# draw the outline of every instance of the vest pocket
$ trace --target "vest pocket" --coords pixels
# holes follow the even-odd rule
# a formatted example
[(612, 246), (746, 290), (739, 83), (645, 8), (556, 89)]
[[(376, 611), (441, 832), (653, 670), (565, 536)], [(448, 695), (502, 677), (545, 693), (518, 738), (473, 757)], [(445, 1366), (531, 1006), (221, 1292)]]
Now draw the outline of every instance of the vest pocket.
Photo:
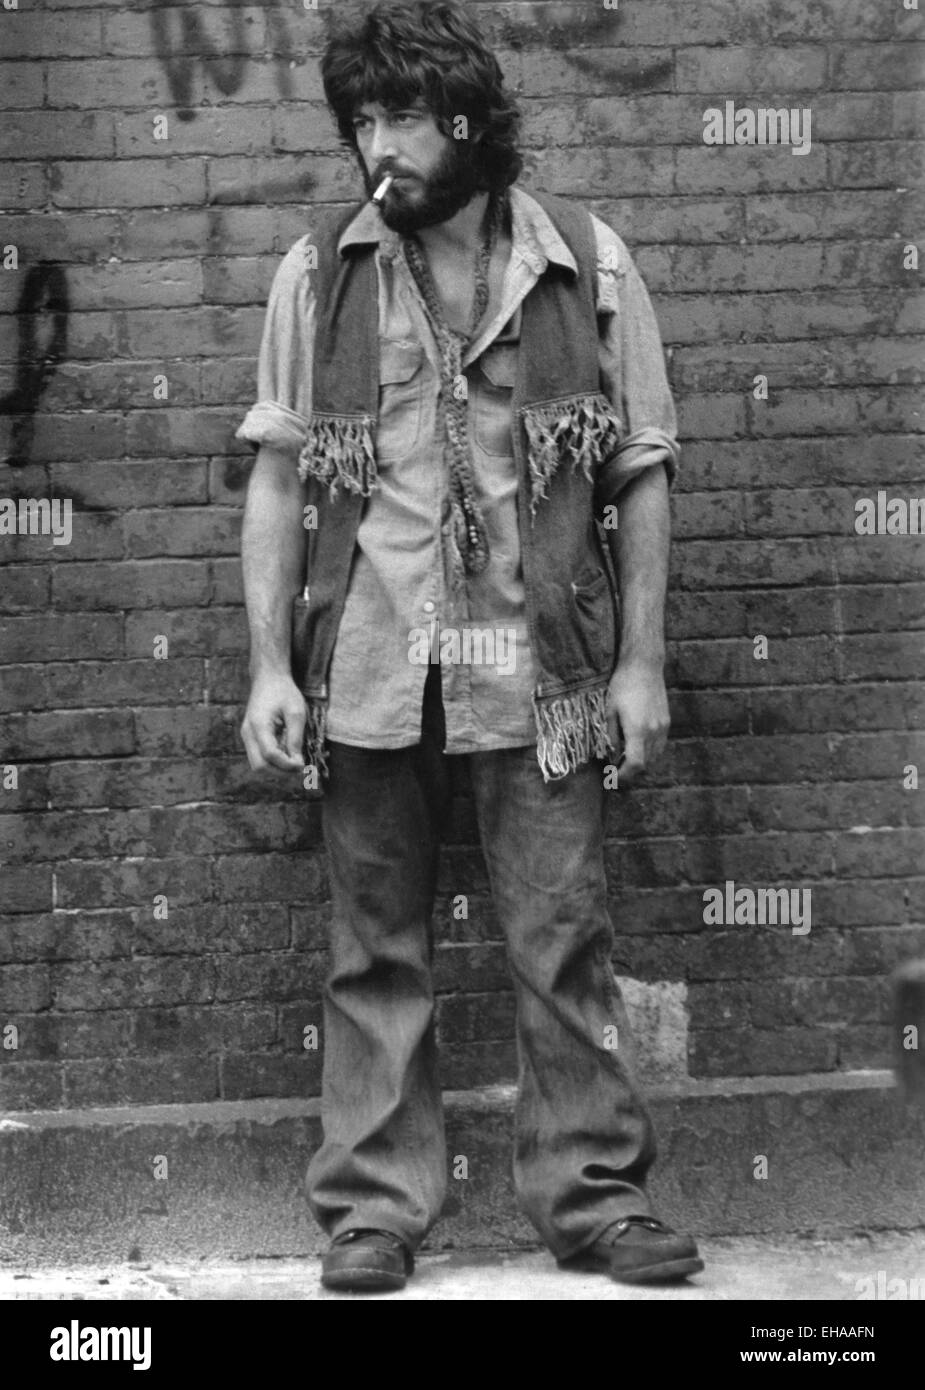
[(511, 403), (517, 368), (518, 344), (496, 344), (486, 349), (477, 362), (474, 429), (477, 444), (486, 453), (494, 456), (511, 457), (513, 453)]
[(582, 575), (579, 582), (572, 581), (571, 587), (577, 620), (577, 633), (585, 657), (592, 669), (599, 670), (613, 651), (615, 632), (614, 601), (609, 578), (605, 570), (596, 570)]
[(379, 399), (375, 450), (378, 463), (395, 462), (410, 453), (417, 445), (421, 431), (425, 352), (422, 345), (412, 340), (395, 340), (381, 338), (379, 342)]

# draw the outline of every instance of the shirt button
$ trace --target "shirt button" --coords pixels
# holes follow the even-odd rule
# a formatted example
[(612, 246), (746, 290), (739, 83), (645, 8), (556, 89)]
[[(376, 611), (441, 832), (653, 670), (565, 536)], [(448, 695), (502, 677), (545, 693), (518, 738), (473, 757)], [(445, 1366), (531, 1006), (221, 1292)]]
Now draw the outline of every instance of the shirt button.
[(424, 612), (429, 613), (433, 613), (435, 610), (435, 606), (434, 602), (429, 600), (424, 603), (423, 608)]

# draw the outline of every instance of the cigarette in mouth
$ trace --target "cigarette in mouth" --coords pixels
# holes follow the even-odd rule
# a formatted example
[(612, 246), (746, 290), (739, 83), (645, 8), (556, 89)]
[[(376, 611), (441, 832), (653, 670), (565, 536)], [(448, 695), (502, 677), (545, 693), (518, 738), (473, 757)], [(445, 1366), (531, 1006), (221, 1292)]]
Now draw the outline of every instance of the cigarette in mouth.
[(383, 180), (378, 187), (372, 197), (372, 202), (377, 205), (381, 203), (394, 179), (394, 175), (388, 175)]

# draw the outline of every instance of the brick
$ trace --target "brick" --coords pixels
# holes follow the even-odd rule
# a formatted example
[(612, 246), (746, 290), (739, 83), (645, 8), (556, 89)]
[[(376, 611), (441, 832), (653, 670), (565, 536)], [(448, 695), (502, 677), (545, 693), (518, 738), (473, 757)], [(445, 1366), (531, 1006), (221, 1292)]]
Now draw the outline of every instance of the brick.
[(750, 1020), (753, 1027), (761, 1029), (794, 1026), (814, 1027), (821, 1024), (844, 1023), (884, 1022), (888, 1019), (891, 1002), (889, 989), (886, 982), (863, 978), (833, 978), (823, 981), (792, 980), (754, 984), (751, 988)]
[(259, 901), (288, 902), (322, 902), (326, 896), (326, 868), (318, 854), (271, 854), (245, 854), (222, 856), (214, 861), (216, 893), (220, 900), (233, 902), (240, 898)]
[(135, 310), (127, 320), (126, 355), (147, 358), (159, 353), (175, 357), (196, 357), (235, 356), (240, 352), (242, 344), (258, 344), (262, 328), (265, 309), (256, 307), (226, 308), (209, 306), (197, 309), (183, 309), (175, 311)]
[(54, 708), (129, 703), (156, 704), (166, 699), (196, 703), (201, 697), (204, 680), (203, 663), (195, 659), (174, 658), (160, 661), (65, 661), (46, 664), (41, 670), (41, 689), (38, 682), (39, 670), (35, 665), (7, 666), (2, 703), (15, 710), (26, 700), (39, 707)]
[(859, 631), (893, 629), (900, 631), (920, 629), (925, 623), (925, 584), (909, 584), (873, 585), (851, 588), (842, 588), (840, 592), (840, 615), (843, 629)]
[(516, 1044), (511, 1040), (463, 1045), (452, 1045), (441, 1049), (440, 1070), (442, 1084), (449, 1090), (464, 1090), (500, 1084), (512, 1084), (517, 1081), (518, 1065)]
[(277, 256), (255, 256), (209, 257), (203, 261), (203, 297), (206, 303), (266, 303), (271, 283), (279, 262)]
[(127, 655), (134, 657), (150, 656), (153, 650), (154, 634), (162, 634), (168, 637), (168, 650), (171, 656), (208, 656), (226, 653), (239, 653), (248, 647), (248, 629), (245, 613), (241, 608), (223, 607), (210, 609), (158, 610), (149, 610), (126, 614), (125, 635)]
[(98, 50), (78, 62), (69, 61), (63, 56), (58, 56), (47, 68), (47, 101), (55, 109), (86, 106), (88, 91), (94, 91), (94, 104), (102, 109), (131, 107), (141, 105), (149, 110), (171, 105), (171, 93), (165, 72), (159, 63), (135, 54), (117, 59), (100, 59)]
[(714, 493), (688, 494), (676, 498), (673, 515), (673, 532), (678, 537), (731, 536), (740, 534), (742, 529), (742, 497), (735, 493)]
[(908, 41), (903, 43), (857, 43), (849, 45), (834, 42), (829, 47), (830, 56), (828, 82), (834, 88), (853, 90), (884, 90), (908, 88), (913, 90), (919, 87), (925, 59), (925, 44)]
[(218, 1099), (217, 1063), (214, 1059), (198, 1058), (193, 1066), (189, 1055), (152, 1059), (105, 1059), (66, 1063), (63, 1071), (68, 1108), (138, 1104), (172, 1104), (203, 1102)]
[[(550, 147), (539, 151), (525, 149), (524, 176), (518, 181), (528, 191), (535, 181), (536, 186), (567, 197), (580, 196), (590, 187), (621, 187), (644, 186), (650, 194), (665, 195), (686, 190), (674, 186), (674, 165), (673, 152), (666, 148), (653, 150), (625, 147), (617, 149), (594, 148), (583, 151), (581, 161), (575, 161), (574, 152)], [(702, 186), (694, 190), (700, 195), (704, 191)]]
[(215, 559), (210, 566), (213, 585), (213, 602), (220, 604), (240, 604), (244, 602), (242, 567), (239, 559)]
[[(852, 931), (845, 939), (845, 968), (853, 974), (867, 974), (882, 975), (909, 960), (922, 956), (925, 951), (925, 926), (873, 926)], [(880, 892), (897, 891), (901, 886), (887, 881), (882, 884), (869, 883), (868, 888)], [(920, 877), (910, 883), (918, 903), (922, 900), (922, 881)]]
[(307, 991), (318, 992), (323, 984), (327, 958), (321, 952), (276, 952), (262, 951), (258, 953), (216, 959), (216, 1001), (243, 1000), (251, 998), (281, 1000), (304, 996)]
[(131, 558), (150, 558), (160, 556), (180, 557), (221, 553), (240, 554), (241, 508), (227, 509), (214, 507), (202, 508), (189, 507), (179, 511), (175, 508), (161, 510), (139, 509), (129, 514), (122, 523), (127, 556)]
[(115, 564), (73, 565), (63, 574), (55, 574), (53, 581), (53, 603), (57, 608), (78, 609), (143, 608), (171, 605), (194, 607), (208, 602), (209, 584), (207, 567), (203, 562), (188, 560), (141, 560)]
[[(194, 121), (183, 122), (173, 110), (158, 111), (156, 107), (130, 113), (119, 122), (116, 133), (116, 153), (118, 158), (177, 157), (191, 154), (224, 155), (231, 149), (238, 155), (260, 156), (269, 148), (277, 149), (292, 148), (279, 142), (273, 111), (250, 104), (239, 107), (223, 106), (198, 110)], [(167, 116), (166, 138), (155, 138), (154, 118), (159, 115)], [(304, 141), (305, 121), (300, 102), (298, 118), (302, 123)]]
[[(816, 93), (824, 87), (826, 75), (826, 50), (819, 45), (749, 48), (724, 45), (720, 48), (687, 45), (677, 50), (675, 84), (677, 91), (703, 92), (725, 97), (736, 91), (759, 95), (771, 90), (810, 91)], [(763, 105), (771, 105), (761, 97)]]
[(204, 459), (165, 460), (157, 459), (154, 467), (150, 461), (87, 462), (79, 464), (54, 463), (49, 467), (55, 494), (72, 496), (78, 492), (84, 507), (99, 507), (118, 510), (169, 505), (176, 507), (206, 503), (208, 496), (208, 465)]
[(636, 45), (627, 49), (608, 47), (601, 63), (589, 62), (582, 51), (564, 46), (560, 49), (502, 49), (495, 54), (504, 72), (506, 82), (515, 90), (549, 96), (568, 94), (606, 94), (615, 92), (671, 91), (674, 84), (675, 61), (673, 54), (661, 48)]
[(0, 968), (0, 1010), (6, 1021), (16, 1022), (20, 1015), (27, 1015), (46, 1008), (51, 1004), (51, 978), (49, 968), (46, 964), (35, 963), (27, 965), (10, 965)]
[(263, 1006), (244, 1005), (231, 1007), (202, 1007), (148, 1008), (137, 1010), (133, 1018), (132, 1052), (141, 1056), (164, 1053), (208, 1055), (215, 1052), (257, 1050), (273, 1046), (276, 1033), (276, 1008), (270, 1005)]
[(898, 189), (891, 192), (831, 191), (752, 196), (748, 201), (745, 214), (749, 240), (771, 240), (792, 241), (802, 238), (823, 239), (843, 237), (857, 239), (861, 227), (866, 237), (886, 237), (901, 231), (904, 221), (915, 218), (922, 196), (916, 189)]
[(719, 983), (700, 983), (692, 985), (688, 991), (687, 1001), (690, 1014), (690, 1028), (698, 1034), (702, 1029), (711, 1031), (728, 1028), (742, 1029), (750, 1026), (750, 1003), (754, 986), (723, 981)]
[(27, 163), (18, 161), (14, 164), (10, 161), (0, 167), (0, 207), (7, 209), (39, 209), (46, 203), (46, 167), (40, 163)]
[(133, 722), (131, 712), (118, 710), (96, 711), (76, 710), (34, 714), (0, 716), (0, 744), (7, 760), (27, 759), (52, 753), (59, 757), (125, 755), (134, 751)]
[(845, 680), (893, 679), (920, 679), (925, 669), (925, 638), (921, 635), (880, 634), (874, 635), (848, 635), (839, 644)]
[(837, 1067), (838, 1051), (835, 1035), (817, 1028), (795, 1028), (757, 1030), (755, 1029), (699, 1030), (692, 1034), (689, 1058), (691, 1076), (715, 1076), (782, 1075), (832, 1071)]
[(116, 153), (116, 139), (113, 117), (107, 113), (92, 111), (74, 112), (40, 111), (12, 111), (3, 118), (0, 152), (5, 159), (28, 158), (71, 159), (108, 158)]
[[(210, 462), (209, 492), (211, 501), (218, 504), (242, 505), (245, 499), (248, 482), (256, 455), (252, 455), (249, 459), (245, 456), (237, 456), (229, 458), (213, 458)], [(223, 561), (217, 560), (216, 565), (222, 565)]]
[(867, 782), (829, 783), (812, 790), (805, 787), (781, 788), (764, 794), (760, 801), (754, 800), (750, 810), (750, 823), (758, 831), (840, 828), (847, 828), (862, 821), (874, 825), (893, 826), (904, 817), (906, 796), (898, 780), (890, 783)]
[(2, 570), (2, 585), (0, 585), (0, 611), (7, 613), (21, 611), (34, 611), (47, 607), (51, 576), (47, 566), (33, 565), (3, 565)]
[[(833, 841), (838, 837), (822, 833), (786, 833), (730, 836), (718, 841), (693, 835), (687, 837), (679, 862), (690, 881), (713, 887), (733, 879), (739, 887), (782, 887), (800, 889), (812, 887), (807, 880), (819, 876), (828, 876), (835, 871)], [(772, 928), (754, 926), (746, 929), (758, 933)]]
[(100, 658), (122, 656), (122, 615), (54, 615), (9, 618), (0, 621), (0, 648), (10, 662), (63, 660), (67, 658), (80, 658), (90, 652)]
[(14, 1065), (0, 1065), (0, 1106), (5, 1111), (49, 1110), (62, 1108), (64, 1097), (62, 1067), (57, 1063), (17, 1061)]
[(43, 75), (39, 65), (16, 62), (0, 62), (0, 106), (7, 109), (18, 109), (29, 110), (42, 104), (43, 96)]
[(49, 186), (54, 206), (61, 208), (106, 208), (177, 205), (200, 205), (206, 201), (206, 170), (203, 160), (166, 157), (162, 159), (124, 159), (113, 161), (84, 160), (73, 164), (64, 163), (52, 164), (49, 170)]
[(673, 685), (703, 687), (738, 685), (799, 684), (835, 678), (836, 659), (833, 641), (829, 637), (789, 638), (763, 633), (768, 640), (766, 659), (756, 659), (756, 648), (752, 635), (732, 642), (723, 640), (681, 642), (675, 644), (667, 665), (668, 677)]
[(485, 1043), (495, 1040), (508, 1040), (513, 1037), (515, 1012), (513, 991), (500, 991), (491, 993), (440, 998), (437, 1003), (436, 1014), (439, 1044)]
[(131, 1014), (89, 1013), (54, 1017), (48, 1014), (17, 1018), (19, 1048), (18, 1056), (25, 1060), (48, 1061), (63, 1061), (73, 1057), (106, 1057), (126, 1051), (131, 1033)]
[(83, 913), (50, 912), (33, 916), (23, 916), (0, 924), (0, 960), (18, 963), (34, 961), (50, 961), (128, 955), (131, 949), (132, 933), (132, 918), (128, 912)]
[(302, 999), (283, 1003), (278, 1010), (276, 1042), (285, 1054), (308, 1052), (313, 1050), (304, 1048), (306, 1026), (311, 1025), (317, 1027), (319, 1047), (315, 1055), (320, 1055), (324, 1044), (323, 1003), (319, 997)]
[(169, 905), (205, 901), (209, 898), (212, 873), (211, 861), (190, 858), (163, 860), (148, 858), (141, 862), (118, 860), (85, 861), (62, 864), (56, 872), (57, 906), (71, 910), (144, 905), (153, 907), (155, 896), (165, 895)]
[(170, 306), (198, 305), (202, 299), (202, 268), (194, 259), (165, 259), (148, 262), (113, 263), (71, 270), (68, 280), (73, 310), (92, 310), (148, 308), (166, 309)]
[[(108, 560), (121, 558), (123, 547), (118, 518), (106, 513), (90, 513), (77, 509), (72, 511), (71, 536), (67, 543), (59, 545), (49, 535), (22, 535), (4, 538), (3, 554), (13, 562), (74, 562), (92, 559)], [(74, 499), (70, 499), (73, 508)]]
[(835, 836), (833, 847), (835, 874), (840, 875), (848, 874), (859, 877), (908, 877), (921, 864), (925, 841), (925, 836), (921, 829), (877, 829), (866, 825), (862, 816), (857, 830), (843, 832)]
[(57, 963), (50, 968), (56, 1009), (62, 1011), (123, 1007), (138, 1007), (211, 1002), (215, 990), (216, 968), (212, 961), (188, 956), (162, 959), (111, 960), (101, 962)]
[(666, 243), (675, 245), (738, 241), (745, 232), (745, 212), (739, 200), (714, 198), (700, 200), (687, 197), (671, 197), (629, 196), (620, 199), (603, 198), (586, 200), (585, 205), (632, 246)]
[(922, 183), (923, 147), (916, 142), (874, 140), (829, 146), (829, 166), (832, 185), (845, 188), (877, 188)]
[(862, 1025), (837, 1030), (839, 1067), (846, 1070), (870, 1069), (887, 1069), (893, 1066), (895, 1060), (893, 1030), (885, 1025)]
[(316, 1096), (320, 1094), (322, 1064), (320, 1053), (307, 1052), (285, 1056), (247, 1055), (228, 1055), (221, 1058), (222, 1098), (228, 1100), (247, 1099), (265, 1096)]
[(51, 909), (53, 892), (52, 871), (51, 865), (34, 863), (28, 866), (4, 866), (2, 885), (2, 902), (4, 911), (10, 913), (31, 913)]
[(801, 732), (815, 730), (829, 730), (834, 726), (853, 730), (872, 729), (898, 730), (916, 726), (921, 717), (922, 696), (918, 685), (871, 685), (852, 688), (824, 687), (813, 690), (764, 692), (756, 690), (749, 692), (753, 731), (766, 735), (782, 731)]
[(291, 940), (293, 948), (299, 951), (308, 951), (323, 950), (327, 948), (331, 926), (330, 905), (315, 905), (308, 907), (294, 905), (290, 908)]
[[(57, 460), (63, 458), (71, 459), (95, 456), (116, 456), (123, 452), (124, 438), (124, 421), (118, 414), (101, 412), (91, 416), (72, 413), (37, 415), (34, 420), (30, 450), (33, 461)], [(16, 417), (9, 417), (11, 426)], [(8, 433), (4, 432), (4, 438), (9, 438)]]
[[(209, 159), (207, 170), (207, 196), (203, 201), (220, 204), (281, 203), (322, 203), (334, 200), (355, 198), (357, 193), (356, 174), (352, 167), (342, 158), (334, 154), (313, 156), (308, 167), (304, 155), (283, 154), (275, 156), (269, 169), (264, 159), (234, 156)], [(185, 202), (196, 201), (186, 197)]]
[(152, 707), (139, 710), (135, 718), (139, 755), (158, 757), (184, 756), (191, 753), (199, 755), (244, 754), (240, 736), (241, 711), (235, 708), (188, 706), (178, 710), (170, 707)]
[(434, 962), (434, 989), (439, 992), (461, 989), (473, 991), (490, 991), (509, 988), (511, 982), (504, 949), (500, 944), (489, 943), (468, 947), (456, 946), (441, 942), (436, 948)]

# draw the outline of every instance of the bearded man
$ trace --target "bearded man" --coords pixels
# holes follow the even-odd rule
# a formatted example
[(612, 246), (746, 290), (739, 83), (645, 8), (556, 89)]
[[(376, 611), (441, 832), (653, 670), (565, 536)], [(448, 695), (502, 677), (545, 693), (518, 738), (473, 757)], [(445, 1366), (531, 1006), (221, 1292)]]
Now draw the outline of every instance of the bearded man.
[[(253, 683), (241, 732), (251, 768), (297, 773), (320, 790), (331, 886), (330, 972), (324, 998), (323, 1141), (306, 1176), (310, 1208), (332, 1242), (323, 1259), (323, 1284), (334, 1289), (402, 1288), (446, 1195), (446, 1152), (435, 1048), (431, 921), (454, 765), (465, 762), (494, 903), (505, 934), (516, 999), (519, 1072), (514, 1164), (517, 1197), (548, 1248), (563, 1265), (597, 1269), (627, 1283), (674, 1279), (703, 1269), (694, 1241), (654, 1217), (644, 1185), (656, 1152), (652, 1123), (633, 1071), (629, 1029), (610, 958), (613, 941), (603, 857), (605, 799), (616, 781), (631, 785), (664, 748), (669, 722), (663, 671), (670, 486), (680, 452), (659, 334), (646, 289), (621, 238), (579, 204), (519, 187), (518, 110), (467, 6), (421, 1), (380, 5), (338, 25), (320, 63), (326, 97), (342, 140), (356, 156), (368, 199), (346, 210), (315, 210), (273, 279), (260, 353), (257, 400), (237, 434), (258, 449), (245, 507), (242, 552)], [(464, 645), (444, 637), (505, 633), (505, 661), (459, 657)]]

